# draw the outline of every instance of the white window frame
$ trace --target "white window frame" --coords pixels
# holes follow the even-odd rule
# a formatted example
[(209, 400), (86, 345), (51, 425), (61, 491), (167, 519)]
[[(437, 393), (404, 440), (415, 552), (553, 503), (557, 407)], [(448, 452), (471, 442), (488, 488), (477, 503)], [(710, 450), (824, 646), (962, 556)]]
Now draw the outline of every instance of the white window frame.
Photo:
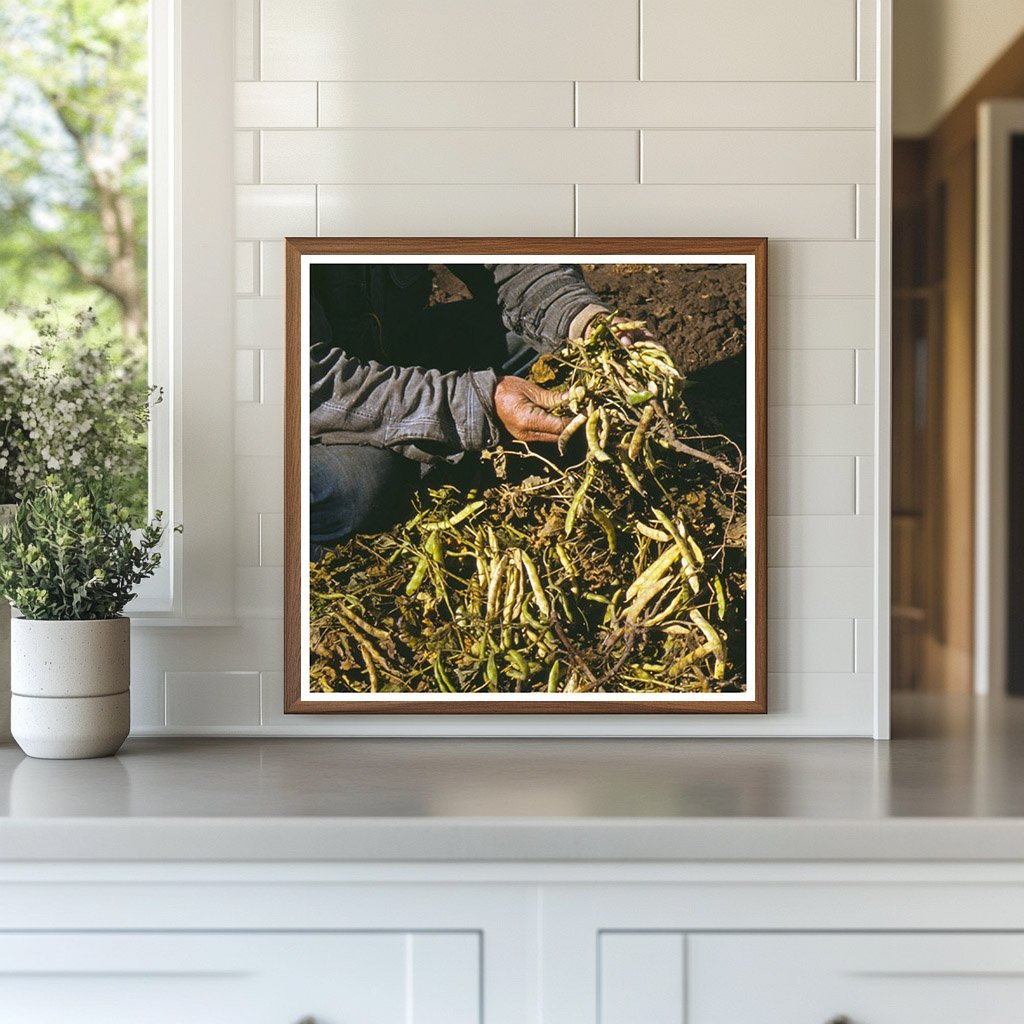
[(156, 575), (141, 588), (127, 610), (137, 625), (225, 625), (234, 622), (234, 473), (233, 314), (234, 248), (232, 147), (234, 10), (231, 0), (150, 0), (149, 169), (149, 382), (164, 389), (163, 401), (154, 408), (149, 437), (149, 496), (151, 509), (163, 509), (165, 524), (184, 524), (182, 535), (168, 531), (162, 546), (163, 562)]
[(1010, 321), (1009, 309), (1010, 279), (1011, 138), (1024, 132), (1024, 99), (984, 101), (978, 108), (977, 271), (975, 417), (975, 549), (974, 694), (1006, 693), (1008, 670), (1008, 639), (1007, 602), (1009, 585), (1007, 560), (1009, 537)]

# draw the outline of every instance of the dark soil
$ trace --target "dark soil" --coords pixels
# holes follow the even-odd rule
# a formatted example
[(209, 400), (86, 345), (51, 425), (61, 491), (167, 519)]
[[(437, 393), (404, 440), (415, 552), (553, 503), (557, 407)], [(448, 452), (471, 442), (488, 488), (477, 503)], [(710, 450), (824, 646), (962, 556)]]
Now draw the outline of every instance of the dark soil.
[(614, 264), (584, 265), (583, 269), (591, 288), (622, 315), (646, 321), (648, 328), (667, 349), (691, 385), (685, 400), (706, 431), (724, 433), (745, 449), (746, 429), (746, 266), (739, 264), (710, 264), (694, 265), (666, 264), (644, 265)]
[(647, 326), (669, 350), (680, 370), (686, 375), (742, 353), (745, 342), (745, 267), (741, 265), (679, 265), (667, 264), (645, 265), (605, 264), (584, 266), (585, 275), (593, 290), (623, 315), (647, 321)]

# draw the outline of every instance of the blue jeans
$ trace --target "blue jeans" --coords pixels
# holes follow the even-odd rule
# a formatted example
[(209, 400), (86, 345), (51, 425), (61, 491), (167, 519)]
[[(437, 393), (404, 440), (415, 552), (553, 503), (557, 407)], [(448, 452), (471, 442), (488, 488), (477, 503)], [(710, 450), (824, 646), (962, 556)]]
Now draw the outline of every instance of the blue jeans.
[[(358, 532), (382, 532), (406, 515), (412, 495), (421, 480), (421, 465), (390, 450), (360, 445), (335, 445), (313, 444), (309, 448), (310, 560), (318, 561), (326, 548), (337, 544)], [(507, 333), (506, 350), (497, 369), (500, 375), (526, 375), (538, 355), (519, 335)]]
[(334, 545), (357, 532), (376, 532), (387, 528), (400, 518), (407, 508), (411, 494), (420, 478), (418, 465), (390, 450), (354, 445), (316, 445), (310, 447), (309, 469), (310, 535), (311, 560), (318, 560), (324, 547)]

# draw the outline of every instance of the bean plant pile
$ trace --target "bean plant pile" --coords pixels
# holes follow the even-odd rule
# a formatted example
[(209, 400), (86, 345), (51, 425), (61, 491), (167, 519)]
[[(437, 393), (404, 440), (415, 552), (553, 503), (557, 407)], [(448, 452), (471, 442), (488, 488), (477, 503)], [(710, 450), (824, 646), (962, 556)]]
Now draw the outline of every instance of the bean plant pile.
[(643, 340), (625, 347), (616, 335), (644, 325), (608, 321), (534, 364), (531, 378), (565, 397), (559, 411), (569, 420), (557, 446), (509, 442), (483, 453), (479, 473), (469, 484), (434, 487), (416, 497), (411, 517), (383, 534), (354, 536), (310, 567), (311, 687), (316, 692), (473, 694), (514, 693), (556, 694), (721, 692), (743, 688), (745, 668), (745, 470), (742, 451), (726, 436), (703, 434), (685, 406), (685, 382), (663, 348)]

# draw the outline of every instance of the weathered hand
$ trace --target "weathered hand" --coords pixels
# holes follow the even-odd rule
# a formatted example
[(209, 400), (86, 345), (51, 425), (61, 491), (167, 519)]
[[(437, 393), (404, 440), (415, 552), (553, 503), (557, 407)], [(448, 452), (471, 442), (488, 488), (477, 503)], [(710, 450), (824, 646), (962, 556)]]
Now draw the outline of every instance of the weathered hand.
[(505, 376), (498, 379), (494, 396), (496, 413), (507, 431), (517, 440), (529, 442), (556, 442), (569, 419), (550, 413), (550, 409), (565, 400), (565, 395), (549, 391), (525, 379), (513, 376)]

